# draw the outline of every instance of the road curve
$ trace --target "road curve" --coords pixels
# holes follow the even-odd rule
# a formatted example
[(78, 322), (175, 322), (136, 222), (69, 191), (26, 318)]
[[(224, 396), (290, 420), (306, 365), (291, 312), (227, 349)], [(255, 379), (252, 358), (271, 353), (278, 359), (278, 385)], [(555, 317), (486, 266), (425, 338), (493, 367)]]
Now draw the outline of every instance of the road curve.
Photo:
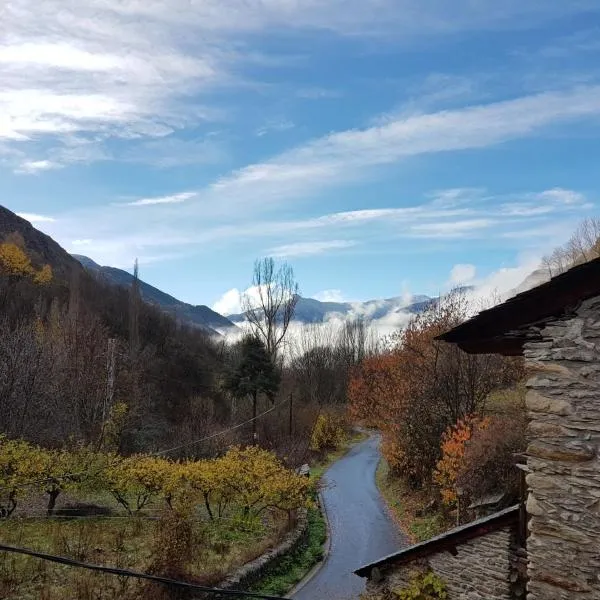
[(388, 513), (375, 484), (375, 473), (379, 459), (379, 436), (374, 436), (353, 447), (345, 456), (330, 467), (324, 477), (323, 498), (330, 528), (330, 551), (325, 563), (313, 578), (293, 595), (293, 600), (356, 600), (364, 589), (365, 580), (353, 574), (354, 570), (402, 547), (406, 542)]

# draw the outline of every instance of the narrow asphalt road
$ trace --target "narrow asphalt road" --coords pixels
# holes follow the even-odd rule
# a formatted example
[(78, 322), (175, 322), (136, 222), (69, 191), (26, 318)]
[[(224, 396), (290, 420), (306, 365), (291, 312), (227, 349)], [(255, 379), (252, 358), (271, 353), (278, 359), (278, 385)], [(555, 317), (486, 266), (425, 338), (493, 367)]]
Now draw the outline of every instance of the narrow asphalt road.
[(354, 570), (402, 547), (406, 542), (391, 518), (381, 498), (375, 483), (375, 473), (379, 458), (379, 436), (373, 436), (352, 448), (348, 454), (332, 465), (325, 475), (323, 497), (330, 528), (330, 553), (320, 571), (293, 596), (294, 600), (355, 600), (364, 590), (365, 580), (353, 574)]

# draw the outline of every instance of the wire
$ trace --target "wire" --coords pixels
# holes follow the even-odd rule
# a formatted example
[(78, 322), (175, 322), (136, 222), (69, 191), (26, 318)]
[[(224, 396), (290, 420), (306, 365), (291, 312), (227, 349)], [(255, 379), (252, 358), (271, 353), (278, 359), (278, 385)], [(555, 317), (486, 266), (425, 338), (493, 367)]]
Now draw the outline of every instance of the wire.
[(22, 554), (57, 563), (111, 574), (144, 579), (161, 583), (209, 593), (215, 593), (225, 596), (248, 597), (257, 598), (267, 600), (285, 600), (285, 598), (278, 596), (274, 596), (236, 590), (230, 590), (205, 586), (168, 578), (130, 570), (103, 566), (86, 563), (65, 557), (47, 554), (27, 549), (0, 544), (0, 551)]
[(288, 399), (283, 400), (266, 411), (248, 420), (231, 427), (205, 437), (179, 446), (164, 450), (152, 453), (149, 454), (152, 456), (159, 456), (165, 454), (204, 442), (239, 428), (258, 419), (271, 412), (277, 409), (286, 403)]
[[(242, 427), (274, 411), (285, 404), (289, 400), (286, 398), (276, 405), (254, 417), (236, 425), (199, 439), (179, 446), (151, 453), (145, 454), (148, 456), (160, 456), (166, 454), (210, 440)], [(66, 479), (86, 474), (86, 472), (78, 472), (55, 477), (49, 477), (38, 480), (10, 486), (0, 487), (0, 490), (6, 490), (40, 484), (60, 479)]]

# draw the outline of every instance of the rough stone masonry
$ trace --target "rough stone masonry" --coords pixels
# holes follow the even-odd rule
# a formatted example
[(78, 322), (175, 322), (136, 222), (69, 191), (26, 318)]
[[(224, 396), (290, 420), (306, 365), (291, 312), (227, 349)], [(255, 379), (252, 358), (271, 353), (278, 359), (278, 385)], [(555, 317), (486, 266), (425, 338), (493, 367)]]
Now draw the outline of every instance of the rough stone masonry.
[(583, 302), (573, 315), (529, 330), (535, 340), (525, 343), (524, 354), (533, 376), (528, 382), (527, 405), (530, 417), (527, 467), (529, 534), (527, 543), (528, 561), (528, 600), (559, 600), (600, 599), (600, 398), (600, 296)]
[(446, 550), (433, 553), (426, 558), (395, 568), (390, 568), (383, 579), (372, 578), (367, 581), (367, 590), (372, 593), (380, 593), (386, 590), (399, 590), (409, 585), (414, 575), (421, 571), (433, 570), (446, 584), (449, 598), (453, 600), (509, 600), (513, 598), (510, 579), (511, 565), (511, 550), (514, 535), (510, 526), (467, 541), (459, 546), (455, 556)]

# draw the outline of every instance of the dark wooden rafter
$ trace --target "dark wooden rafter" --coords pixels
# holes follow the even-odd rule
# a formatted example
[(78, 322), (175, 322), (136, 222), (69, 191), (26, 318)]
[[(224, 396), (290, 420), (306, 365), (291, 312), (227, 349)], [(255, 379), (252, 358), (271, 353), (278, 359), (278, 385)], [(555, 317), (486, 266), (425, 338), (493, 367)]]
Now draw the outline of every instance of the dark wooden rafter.
[(467, 353), (496, 353), (508, 355), (522, 355), (523, 343), (539, 338), (539, 330), (546, 322), (566, 317), (573, 313), (584, 300), (600, 295), (600, 258), (572, 268), (541, 285), (520, 294), (499, 305), (484, 311), (464, 323), (442, 335), (437, 339), (456, 344)]
[(362, 567), (354, 572), (359, 576), (371, 578), (371, 572), (375, 569), (379, 572), (391, 567), (395, 567), (426, 558), (432, 554), (443, 552), (449, 552), (456, 557), (460, 551), (460, 545), (470, 540), (500, 529), (510, 526), (515, 527), (519, 519), (519, 504), (509, 508), (462, 526), (453, 529), (445, 533), (418, 544), (403, 549), (398, 552), (383, 558), (378, 561)]

